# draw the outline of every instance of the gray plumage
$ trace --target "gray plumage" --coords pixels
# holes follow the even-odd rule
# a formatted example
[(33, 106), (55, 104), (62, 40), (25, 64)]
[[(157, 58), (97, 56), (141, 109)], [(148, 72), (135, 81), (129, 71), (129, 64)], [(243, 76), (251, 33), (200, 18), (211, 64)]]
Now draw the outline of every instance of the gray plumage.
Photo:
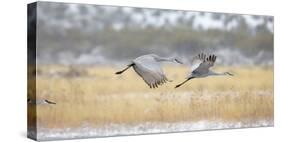
[(234, 75), (228, 72), (220, 73), (213, 72), (210, 68), (213, 67), (215, 62), (217, 58), (218, 57), (212, 54), (211, 55), (207, 55), (203, 53), (201, 53), (194, 57), (192, 61), (191, 73), (184, 82), (181, 83), (175, 86), (177, 87), (174, 88), (178, 88), (179, 87), (188, 81), (195, 78), (201, 78), (209, 76), (227, 75), (229, 75), (233, 76)]
[(174, 58), (164, 58), (154, 54), (147, 54), (149, 55), (144, 55), (137, 58), (133, 60), (131, 64), (129, 64), (127, 68), (123, 69), (122, 71), (116, 72), (116, 74), (120, 74), (122, 73), (131, 67), (133, 67), (133, 68), (137, 74), (141, 77), (150, 88), (157, 88), (158, 86), (163, 84), (169, 81), (163, 71), (161, 67), (160, 62), (166, 61), (171, 62), (180, 63), (182, 64), (178, 59)]

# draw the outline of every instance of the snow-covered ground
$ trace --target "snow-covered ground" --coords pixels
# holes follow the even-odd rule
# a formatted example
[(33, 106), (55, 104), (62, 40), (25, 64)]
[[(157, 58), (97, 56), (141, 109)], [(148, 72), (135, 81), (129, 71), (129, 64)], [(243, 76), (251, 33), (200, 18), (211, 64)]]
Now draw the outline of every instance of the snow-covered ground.
[(268, 121), (262, 120), (264, 121), (249, 122), (251, 123), (243, 122), (231, 122), (209, 121), (187, 122), (165, 123), (161, 123), (151, 122), (135, 125), (116, 124), (112, 124), (105, 126), (96, 128), (90, 127), (87, 125), (82, 126), (79, 128), (54, 129), (39, 128), (37, 132), (37, 136), (38, 140), (47, 140), (70, 139), (80, 138), (97, 137), (112, 136), (125, 135), (147, 134), (156, 133), (178, 132), (189, 131), (208, 130), (223, 129), (240, 128), (253, 127), (260, 127), (273, 126), (274, 124), (273, 120)]

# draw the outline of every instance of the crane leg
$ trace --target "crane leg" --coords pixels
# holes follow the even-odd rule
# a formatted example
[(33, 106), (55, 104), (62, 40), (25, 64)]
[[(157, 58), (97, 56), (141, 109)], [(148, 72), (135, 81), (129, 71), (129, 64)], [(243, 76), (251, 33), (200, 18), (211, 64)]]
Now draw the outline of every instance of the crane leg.
[(124, 69), (115, 73), (116, 74), (121, 74), (135, 64), (129, 64), (131, 65), (127, 65), (129, 66)]
[(181, 86), (187, 82), (188, 81), (194, 78), (195, 77), (190, 77), (181, 83), (175, 86), (175, 88), (177, 88)]

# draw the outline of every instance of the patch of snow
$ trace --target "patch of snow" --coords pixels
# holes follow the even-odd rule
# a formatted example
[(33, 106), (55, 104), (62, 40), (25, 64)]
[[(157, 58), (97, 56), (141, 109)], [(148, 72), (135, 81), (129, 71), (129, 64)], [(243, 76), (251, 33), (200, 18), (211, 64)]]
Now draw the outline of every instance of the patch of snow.
[(115, 136), (126, 135), (149, 134), (156, 133), (179, 132), (192, 131), (209, 130), (237, 128), (258, 127), (273, 126), (273, 121), (269, 121), (263, 120), (252, 123), (242, 122), (231, 122), (211, 121), (203, 120), (196, 122), (183, 122), (169, 123), (149, 122), (141, 124), (130, 125), (126, 124), (111, 124), (101, 127), (92, 127), (85, 125), (79, 128), (52, 129), (43, 128), (39, 128), (37, 132), (37, 136), (38, 140), (48, 140), (69, 139), (83, 138), (96, 137)]

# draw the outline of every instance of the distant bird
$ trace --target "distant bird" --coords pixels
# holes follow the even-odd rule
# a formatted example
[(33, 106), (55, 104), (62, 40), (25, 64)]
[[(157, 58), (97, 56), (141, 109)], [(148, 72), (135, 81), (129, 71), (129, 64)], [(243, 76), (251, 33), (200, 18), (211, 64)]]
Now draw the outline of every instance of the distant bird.
[(38, 105), (45, 104), (57, 104), (54, 102), (50, 101), (46, 99), (38, 100), (33, 100), (29, 98), (28, 97), (27, 103), (28, 101), (28, 104)]
[(209, 68), (213, 67), (216, 60), (217, 56), (216, 56), (212, 54), (208, 56), (206, 54), (202, 53), (194, 57), (192, 61), (191, 75), (189, 75), (185, 81), (175, 86), (176, 89), (188, 81), (195, 78), (202, 78), (210, 76), (214, 76), (227, 75), (233, 76), (234, 75), (228, 72), (218, 73), (209, 70)]
[(175, 58), (169, 58), (159, 57), (158, 55), (152, 54), (147, 54), (149, 55), (145, 55), (138, 57), (135, 59), (124, 69), (115, 73), (116, 74), (121, 74), (125, 71), (131, 67), (133, 67), (133, 68), (138, 75), (142, 77), (142, 78), (145, 82), (150, 88), (157, 88), (159, 84), (160, 85), (161, 85), (167, 82), (165, 81), (169, 81), (165, 75), (160, 65), (160, 62), (166, 61), (171, 62), (182, 64), (182, 62)]

